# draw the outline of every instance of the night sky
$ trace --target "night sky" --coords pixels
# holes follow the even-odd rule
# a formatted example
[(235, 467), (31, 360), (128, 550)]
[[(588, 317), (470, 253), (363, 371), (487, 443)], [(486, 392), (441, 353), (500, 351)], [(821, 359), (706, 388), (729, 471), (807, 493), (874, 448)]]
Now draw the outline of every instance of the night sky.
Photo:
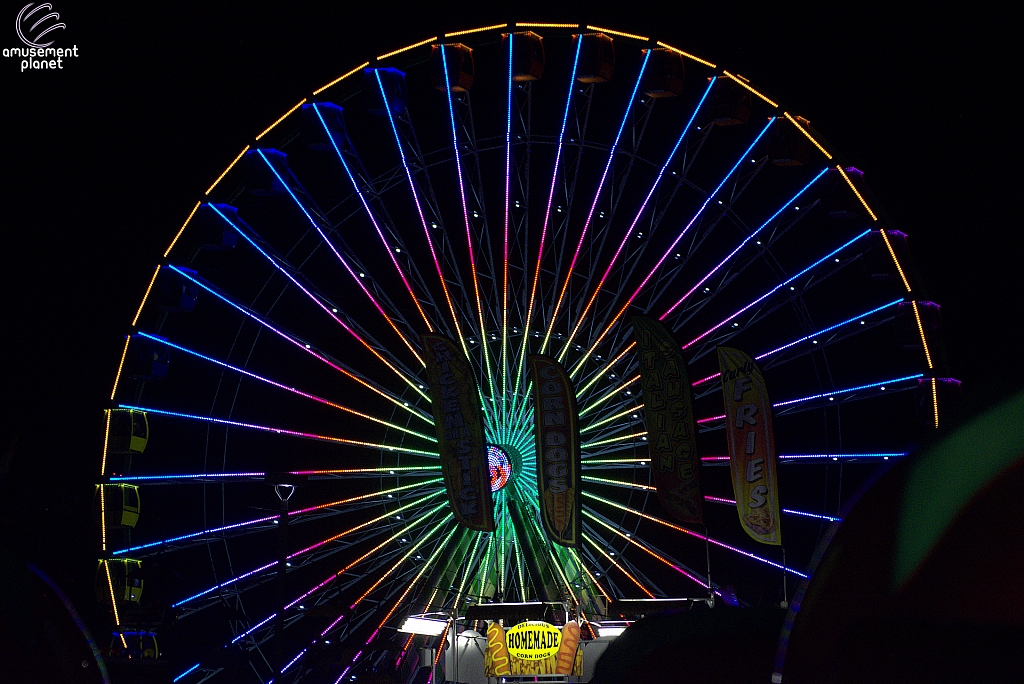
[[(3, 131), (0, 255), (2, 286), (2, 461), (9, 469), (0, 484), (0, 508), (5, 542), (50, 571), (97, 630), (106, 626), (91, 593), (97, 541), (88, 514), (102, 441), (102, 419), (123, 339), (154, 265), (202, 193), (246, 143), (299, 99), (371, 56), (447, 31), (505, 21), (583, 21), (654, 36), (742, 74), (789, 109), (806, 117), (856, 166), (909, 243), (928, 298), (943, 306), (944, 374), (964, 381), (965, 404), (978, 407), (1024, 384), (1024, 369), (1015, 359), (1020, 311), (1019, 261), (1022, 249), (1017, 163), (1019, 110), (1012, 93), (1021, 76), (1019, 56), (1011, 53), (1020, 19), (1002, 8), (972, 3), (948, 12), (935, 5), (925, 12), (852, 2), (823, 14), (823, 5), (712, 3), (636, 3), (605, 13), (586, 3), (549, 3), (492, 9), (464, 3), (407, 10), (381, 3), (317, 5), (214, 3), (116, 8), (53, 2), (67, 26), (56, 45), (78, 45), (79, 55), (58, 71), (20, 73), (17, 57), (0, 60), (0, 121)], [(21, 3), (7, 3), (0, 11), (0, 48), (19, 45), (12, 25)]]

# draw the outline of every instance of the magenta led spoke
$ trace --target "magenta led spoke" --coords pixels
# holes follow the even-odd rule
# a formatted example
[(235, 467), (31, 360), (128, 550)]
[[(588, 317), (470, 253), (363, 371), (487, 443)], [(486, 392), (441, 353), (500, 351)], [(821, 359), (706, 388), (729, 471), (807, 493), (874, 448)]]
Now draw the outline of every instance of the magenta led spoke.
[[(587, 303), (565, 345), (559, 355), (561, 360), (570, 347), (573, 339), (581, 324), (584, 317), (602, 289), (614, 266), (633, 232), (634, 228), (641, 217), (650, 199), (653, 195), (664, 174), (686, 136), (696, 116), (715, 83), (718, 77), (712, 77), (698, 104), (684, 128), (655, 179), (640, 208), (626, 231), (620, 244), (610, 261), (596, 288)], [(582, 359), (576, 369), (580, 368), (582, 364)]]
[(881, 306), (877, 307), (857, 316), (853, 317), (800, 338), (780, 347), (761, 354), (755, 357), (756, 360), (760, 360), (778, 352), (810, 339), (814, 338), (832, 331), (846, 325), (857, 321), (896, 305), (905, 301), (902, 297), (898, 299)]
[[(811, 395), (804, 397), (774, 403), (773, 407), (777, 408), (809, 401), (817, 399), (833, 397), (866, 389), (879, 388), (883, 391), (886, 386), (907, 381), (914, 380), (921, 378), (924, 374), (919, 373), (892, 379), (876, 382), (838, 390)], [(713, 416), (699, 419), (695, 422), (702, 424), (713, 422), (725, 418), (725, 414)]]
[(312, 103), (312, 106), (342, 166), (370, 220), (381, 242), (388, 254), (405, 287), (428, 327), (429, 332), (433, 332), (433, 328), (421, 307), (419, 301), (386, 238), (362, 191), (357, 183), (334, 138), (322, 116), (316, 103)]
[[(837, 522), (841, 521), (841, 518), (837, 517), (783, 508), (782, 511), (787, 514)], [(736, 504), (735, 500), (719, 497), (705, 495), (703, 500), (712, 502), (732, 505)]]
[(712, 544), (766, 564), (776, 568), (804, 578), (809, 576), (790, 567), (786, 567), (780, 564), (730, 545), (715, 539), (661, 519), (638, 510), (620, 504), (588, 492), (584, 492), (585, 497), (597, 500), (621, 510), (625, 511), (699, 539), (704, 540)]
[(172, 607), (178, 607), (195, 599), (201, 597), (219, 589), (230, 585), (277, 565), (277, 561), (272, 562), (216, 585), (172, 604)]
[(261, 477), (265, 476), (265, 472), (243, 472), (239, 473), (215, 473), (193, 474), (156, 475), (146, 476), (112, 476), (109, 478), (110, 482), (137, 482), (167, 480), (190, 479), (223, 479), (238, 478)]
[[(413, 389), (426, 398), (425, 394), (411, 381), (335, 313), (334, 309), (326, 304), (298, 281), (289, 270), (285, 268), (213, 205), (208, 205), (251, 245), (265, 257), (272, 265), (332, 319), (341, 326), (362, 345), (387, 366)], [(419, 358), (415, 350), (365, 286), (362, 281), (326, 238), (314, 222), (314, 226), (334, 252), (345, 267), (374, 305), (412, 352)], [(272, 170), (282, 184), (288, 189), (271, 165)], [(256, 150), (268, 165), (270, 165), (260, 150)]]
[[(583, 40), (579, 35), (576, 39), (576, 49), (559, 137), (555, 160), (541, 232), (536, 267), (531, 288), (529, 303), (526, 310), (522, 348), (522, 359), (519, 366), (521, 370), (528, 345), (528, 331), (530, 330), (536, 292), (538, 286), (546, 239), (564, 143), (565, 133), (573, 94), (576, 88), (576, 73)], [(517, 387), (519, 377), (517, 374)]]
[(757, 235), (772, 221), (795, 202), (800, 196), (828, 171), (828, 167), (826, 167), (795, 195), (757, 229), (746, 238), (728, 255), (675, 303), (658, 318), (663, 321), (674, 310), (688, 298), (716, 272), (745, 246), (752, 239)]
[(384, 109), (390, 125), (420, 221), (435, 267), (438, 277), (446, 298), (456, 331), (457, 336), (462, 342), (462, 334), (458, 319), (436, 250), (433, 239), (430, 233), (411, 171), (401, 141), (381, 78), (379, 70), (375, 69), (373, 71), (384, 105)]
[(431, 441), (436, 442), (436, 437), (416, 432), (403, 427), (366, 414), (317, 396), (275, 381), (250, 371), (246, 370), (173, 343), (166, 339), (139, 331), (139, 335), (222, 367), (311, 400), (346, 412), (421, 438)]
[(335, 370), (352, 379), (412, 414), (432, 424), (433, 420), (405, 406), (405, 403), (385, 391), (336, 364), (304, 343), (275, 327), (264, 319), (226, 297), (180, 268), (173, 265), (168, 265), (169, 268), (214, 296), (244, 315), (273, 332), (302, 351), (312, 356)]
[[(689, 230), (703, 213), (706, 208), (744, 160), (749, 157), (752, 150), (776, 120), (773, 116), (718, 185), (708, 196), (693, 217), (686, 225), (629, 297), (612, 320), (592, 344), (587, 353), (577, 364), (576, 370), (582, 367), (584, 361), (598, 346), (607, 334), (621, 318), (632, 304), (635, 299), (673, 251)], [(654, 190), (653, 186), (651, 192), (638, 213), (634, 223), (639, 219)], [(627, 238), (632, 231), (631, 225)], [(662, 173), (666, 170), (663, 166)]]
[(621, 122), (612, 145), (592, 202), (586, 218), (574, 253), (567, 270), (567, 274), (562, 288), (552, 313), (545, 341), (541, 348), (542, 353), (545, 348), (558, 315), (561, 305), (590, 226), (605, 183), (623, 132), (633, 110), (633, 104), (637, 99), (637, 95), (651, 52), (646, 50), (640, 70)]
[[(872, 309), (859, 315), (847, 319), (841, 322), (827, 327), (788, 343), (782, 346), (767, 352), (761, 354), (755, 357), (756, 360), (760, 360), (791, 347), (802, 342), (818, 337), (841, 327), (857, 321), (861, 321), (867, 317), (903, 302), (905, 298), (898, 299), (881, 306)], [(720, 377), (721, 373), (716, 373), (691, 383), (695, 387)]]
[(685, 350), (717, 330), (727, 323), (767, 298), (806, 273), (831, 258), (871, 232), (870, 230), (866, 230), (849, 241), (778, 285), (745, 306), (686, 344), (681, 347)]
[(137, 410), (155, 414), (181, 418), (203, 422), (239, 427), (315, 440), (377, 449), (381, 449), (398, 453), (408, 453), (436, 457), (437, 453), (347, 439), (310, 433), (243, 422), (151, 408), (123, 404), (119, 404), (119, 408)]

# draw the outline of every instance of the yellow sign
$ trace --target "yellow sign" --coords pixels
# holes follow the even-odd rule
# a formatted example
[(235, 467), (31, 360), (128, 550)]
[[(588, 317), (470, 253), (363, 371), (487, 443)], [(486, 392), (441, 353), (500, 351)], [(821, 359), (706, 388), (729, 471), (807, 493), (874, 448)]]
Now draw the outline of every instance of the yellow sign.
[(506, 631), (505, 638), (507, 650), (512, 657), (524, 660), (543, 660), (556, 654), (560, 644), (561, 634), (559, 629), (552, 625), (545, 622), (526, 622), (511, 627)]
[(582, 675), (582, 651), (579, 647), (580, 629), (578, 622), (570, 621), (562, 629), (544, 622), (527, 622), (513, 626), (506, 630), (497, 622), (490, 623), (487, 630), (487, 648), (484, 659), (485, 676), (496, 677), (507, 675), (554, 674)]

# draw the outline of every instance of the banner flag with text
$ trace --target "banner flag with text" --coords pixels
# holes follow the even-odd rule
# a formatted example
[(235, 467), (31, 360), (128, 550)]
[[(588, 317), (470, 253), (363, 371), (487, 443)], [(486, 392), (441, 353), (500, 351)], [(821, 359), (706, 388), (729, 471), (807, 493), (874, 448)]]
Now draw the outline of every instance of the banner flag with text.
[(581, 456), (577, 407), (573, 385), (563, 367), (553, 358), (541, 355), (531, 355), (528, 359), (533, 384), (535, 432), (537, 463), (537, 478), (542, 522), (547, 535), (554, 542), (566, 547), (579, 548), (581, 541)]
[(665, 509), (679, 521), (702, 524), (702, 498), (699, 476), (700, 463), (696, 446), (696, 426), (694, 422), (692, 392), (685, 363), (678, 345), (664, 326), (654, 319), (634, 315), (632, 323), (637, 345), (647, 437), (658, 498)]
[(743, 528), (755, 540), (766, 544), (781, 545), (780, 514), (778, 493), (777, 464), (773, 435), (772, 408), (761, 371), (748, 354), (733, 348), (717, 347), (725, 407), (725, 423), (730, 459), (730, 467), (738, 514)]
[(421, 334), (421, 340), (425, 353), (424, 357), (443, 477), (452, 512), (459, 523), (470, 529), (489, 532), (494, 530), (493, 505), (481, 409), (476, 384), (469, 362), (453, 340), (440, 334)]

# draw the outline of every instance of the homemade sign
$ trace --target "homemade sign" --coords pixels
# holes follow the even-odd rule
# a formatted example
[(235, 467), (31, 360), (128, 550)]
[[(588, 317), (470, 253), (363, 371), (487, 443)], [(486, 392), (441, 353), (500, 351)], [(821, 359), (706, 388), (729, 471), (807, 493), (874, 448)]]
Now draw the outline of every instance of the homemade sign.
[(497, 622), (490, 623), (487, 630), (487, 648), (484, 655), (485, 677), (495, 677), (517, 675), (541, 675), (545, 674), (582, 675), (582, 651), (579, 647), (580, 627), (576, 621), (570, 621), (561, 629), (546, 622), (530, 621), (515, 625), (506, 630)]

